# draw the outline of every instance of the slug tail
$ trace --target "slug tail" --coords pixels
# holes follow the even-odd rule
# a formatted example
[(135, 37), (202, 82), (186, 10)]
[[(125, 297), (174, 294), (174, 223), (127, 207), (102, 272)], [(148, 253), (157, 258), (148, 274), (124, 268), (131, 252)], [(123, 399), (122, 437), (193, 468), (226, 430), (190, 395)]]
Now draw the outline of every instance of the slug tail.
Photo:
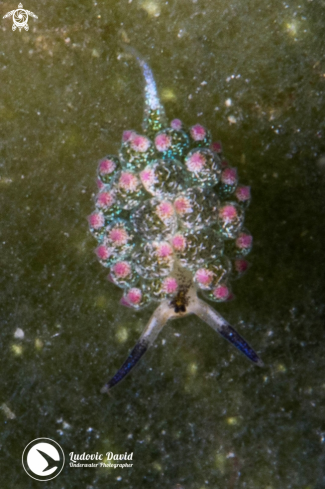
[(123, 45), (124, 51), (134, 57), (141, 69), (145, 84), (144, 88), (145, 100), (145, 108), (144, 113), (143, 128), (149, 137), (153, 137), (158, 132), (167, 126), (167, 122), (164, 108), (160, 100), (155, 80), (152, 72), (148, 64), (138, 52), (132, 47), (128, 45)]

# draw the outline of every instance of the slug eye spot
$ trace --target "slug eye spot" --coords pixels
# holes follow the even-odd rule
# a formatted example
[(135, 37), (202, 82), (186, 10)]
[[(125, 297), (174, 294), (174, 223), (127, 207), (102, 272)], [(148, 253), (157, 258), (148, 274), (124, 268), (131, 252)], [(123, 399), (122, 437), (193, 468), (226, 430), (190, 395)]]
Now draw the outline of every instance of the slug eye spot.
[(185, 313), (186, 311), (186, 307), (188, 304), (188, 299), (187, 294), (188, 290), (187, 287), (184, 291), (184, 289), (179, 290), (179, 291), (172, 301), (171, 300), (170, 306), (174, 309), (175, 313)]

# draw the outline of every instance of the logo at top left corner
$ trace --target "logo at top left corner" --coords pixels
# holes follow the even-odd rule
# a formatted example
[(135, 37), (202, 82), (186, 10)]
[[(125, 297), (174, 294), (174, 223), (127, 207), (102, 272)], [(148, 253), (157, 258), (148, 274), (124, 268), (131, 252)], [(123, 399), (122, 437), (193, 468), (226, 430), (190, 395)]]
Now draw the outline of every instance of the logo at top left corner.
[(6, 13), (3, 17), (3, 19), (7, 18), (12, 16), (13, 21), (12, 30), (14, 31), (18, 28), (20, 32), (23, 28), (27, 31), (29, 30), (28, 19), (29, 16), (33, 17), (37, 19), (39, 17), (32, 12), (28, 10), (23, 9), (23, 7), (22, 3), (19, 3), (18, 8), (9, 12)]
[(58, 476), (64, 467), (65, 459), (64, 453), (62, 448), (58, 443), (51, 439), (47, 438), (39, 438), (30, 442), (24, 449), (22, 457), (22, 465), (27, 474), (32, 478), (39, 481), (47, 481), (53, 479)]

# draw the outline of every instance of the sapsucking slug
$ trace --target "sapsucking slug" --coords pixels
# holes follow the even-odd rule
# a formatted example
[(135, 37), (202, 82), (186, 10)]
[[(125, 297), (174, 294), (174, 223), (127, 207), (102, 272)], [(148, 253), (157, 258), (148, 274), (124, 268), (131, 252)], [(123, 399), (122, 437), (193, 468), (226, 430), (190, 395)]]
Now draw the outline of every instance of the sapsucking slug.
[(178, 118), (168, 124), (151, 69), (141, 56), (128, 46), (127, 51), (134, 57), (142, 71), (145, 84), (145, 107), (142, 133), (132, 130), (124, 131), (118, 156), (108, 155), (98, 163), (98, 193), (95, 199), (95, 210), (89, 217), (90, 230), (98, 243), (96, 254), (101, 264), (109, 269), (109, 280), (123, 290), (121, 304), (138, 310), (153, 302), (158, 304), (139, 340), (120, 369), (103, 388), (101, 392), (106, 392), (125, 377), (153, 343), (168, 320), (195, 314), (231, 343), (256, 365), (261, 366), (263, 362), (252, 348), (217, 311), (201, 298), (218, 303), (229, 300), (232, 296), (230, 281), (241, 276), (249, 266), (246, 257), (252, 248), (252, 236), (244, 227), (245, 211), (250, 201), (250, 187), (239, 184), (236, 168), (232, 167), (224, 160), (220, 143), (213, 143), (209, 130), (199, 123), (187, 128)]

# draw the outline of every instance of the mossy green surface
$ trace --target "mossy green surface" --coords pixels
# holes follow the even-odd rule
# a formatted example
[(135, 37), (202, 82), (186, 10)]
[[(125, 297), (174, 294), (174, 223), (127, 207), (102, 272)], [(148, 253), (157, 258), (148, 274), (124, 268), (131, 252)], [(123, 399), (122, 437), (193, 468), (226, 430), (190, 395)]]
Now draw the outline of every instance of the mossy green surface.
[[(324, 7), (322, 1), (181, 1), (135, 0), (84, 2), (60, 1), (23, 4), (39, 17), (29, 19), (29, 32), (11, 31), (12, 19), (1, 19), (0, 78), (0, 207), (1, 211), (0, 368), (0, 486), (9, 489), (40, 487), (22, 470), (21, 457), (24, 446), (37, 437), (50, 437), (60, 443), (65, 452), (134, 452), (132, 469), (66, 468), (47, 488), (79, 488), (246, 489), (320, 489), (325, 486), (324, 461), (325, 422), (324, 329), (325, 144), (324, 140), (325, 88)], [(252, 202), (244, 223), (255, 238), (249, 273), (232, 285), (237, 300), (217, 307), (262, 356), (266, 367), (257, 369), (199, 320), (191, 318), (169, 323), (137, 369), (108, 395), (99, 394), (102, 386), (123, 362), (153, 310), (149, 308), (137, 313), (117, 304), (122, 292), (106, 280), (107, 272), (99, 265), (94, 254), (95, 241), (88, 231), (87, 216), (93, 211), (97, 162), (107, 154), (118, 154), (123, 129), (141, 130), (143, 105), (141, 73), (135, 62), (122, 56), (121, 40), (127, 41), (148, 59), (161, 93), (174, 93), (164, 101), (168, 119), (180, 118), (188, 127), (198, 122), (210, 129), (214, 140), (221, 140), (226, 157), (238, 170), (240, 182), (252, 186)], [(16, 7), (6, 1), (1, 16)], [(14, 338), (18, 327), (24, 332), (24, 338)]]

